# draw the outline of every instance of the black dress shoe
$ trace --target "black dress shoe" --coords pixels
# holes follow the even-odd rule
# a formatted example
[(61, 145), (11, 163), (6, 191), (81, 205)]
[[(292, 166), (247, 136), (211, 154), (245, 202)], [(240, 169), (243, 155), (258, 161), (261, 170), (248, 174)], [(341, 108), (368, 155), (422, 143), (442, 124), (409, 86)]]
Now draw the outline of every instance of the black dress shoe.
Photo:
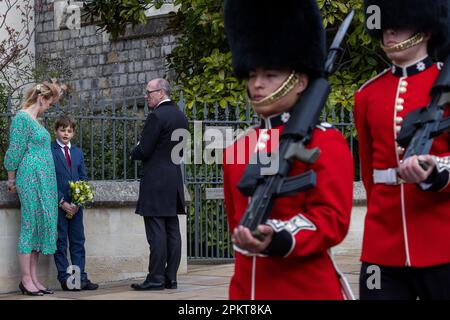
[(66, 282), (64, 281), (65, 282), (61, 282), (61, 287), (63, 291), (80, 291), (81, 289), (72, 288), (72, 289), (68, 287)]
[(163, 290), (164, 288), (164, 283), (159, 283), (147, 281), (144, 282), (140, 284), (132, 284), (131, 287), (136, 290), (138, 291), (153, 290)]
[(54, 294), (54, 291), (50, 290), (46, 288), (47, 289), (40, 290), (41, 293), (46, 294)]
[(88, 281), (82, 283), (81, 285), (81, 289), (84, 290), (97, 290), (99, 286), (98, 284), (93, 283), (89, 280), (86, 280)]
[(33, 292), (26, 289), (22, 282), (21, 283), (20, 281), (19, 288), (23, 295), (37, 296), (41, 296), (45, 295), (40, 291), (37, 291)]
[(167, 280), (165, 283), (165, 288), (168, 289), (177, 289), (177, 281), (173, 280)]

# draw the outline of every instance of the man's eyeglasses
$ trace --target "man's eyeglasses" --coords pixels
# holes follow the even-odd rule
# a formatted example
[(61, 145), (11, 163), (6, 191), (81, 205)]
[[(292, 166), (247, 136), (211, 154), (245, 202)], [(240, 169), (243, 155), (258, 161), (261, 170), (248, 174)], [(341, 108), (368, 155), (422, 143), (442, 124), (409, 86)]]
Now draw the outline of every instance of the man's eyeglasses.
[(162, 90), (160, 87), (159, 89), (149, 90), (151, 91), (147, 90), (146, 91), (146, 96), (149, 96), (151, 93), (156, 92)]

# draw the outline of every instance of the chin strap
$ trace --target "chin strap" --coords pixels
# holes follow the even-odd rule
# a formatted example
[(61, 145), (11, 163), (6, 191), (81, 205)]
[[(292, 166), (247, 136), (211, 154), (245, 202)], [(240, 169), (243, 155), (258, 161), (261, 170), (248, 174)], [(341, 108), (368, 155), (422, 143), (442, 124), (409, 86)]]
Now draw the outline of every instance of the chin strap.
[(391, 47), (388, 47), (381, 43), (381, 46), (384, 52), (387, 53), (399, 52), (408, 49), (417, 45), (424, 41), (425, 37), (425, 33), (417, 33), (414, 35), (406, 40)]
[(274, 92), (270, 95), (259, 101), (255, 101), (253, 100), (251, 101), (252, 105), (256, 107), (269, 105), (276, 101), (281, 99), (282, 98), (292, 90), (293, 90), (299, 81), (299, 78), (295, 72), (294, 70), (282, 85)]

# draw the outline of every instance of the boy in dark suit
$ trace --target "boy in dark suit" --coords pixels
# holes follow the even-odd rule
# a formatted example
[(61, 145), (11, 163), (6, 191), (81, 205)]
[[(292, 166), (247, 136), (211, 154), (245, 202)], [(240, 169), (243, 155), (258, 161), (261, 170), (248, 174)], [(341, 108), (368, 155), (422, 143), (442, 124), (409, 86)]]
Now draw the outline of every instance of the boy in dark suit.
[[(93, 283), (89, 280), (85, 271), (85, 240), (83, 222), (83, 210), (71, 202), (69, 181), (87, 180), (87, 177), (83, 154), (82, 150), (71, 144), (71, 140), (74, 135), (76, 124), (72, 118), (62, 114), (55, 122), (55, 132), (56, 140), (52, 145), (52, 152), (55, 165), (58, 189), (59, 212), (58, 215), (58, 231), (57, 250), (54, 256), (55, 262), (58, 272), (58, 279), (63, 290), (68, 291), (91, 290), (96, 290), (99, 286)], [(72, 265), (78, 267), (80, 272), (80, 285), (75, 280), (75, 285), (68, 285), (68, 280), (71, 275), (67, 270), (70, 265), (68, 261), (67, 252), (68, 245)]]

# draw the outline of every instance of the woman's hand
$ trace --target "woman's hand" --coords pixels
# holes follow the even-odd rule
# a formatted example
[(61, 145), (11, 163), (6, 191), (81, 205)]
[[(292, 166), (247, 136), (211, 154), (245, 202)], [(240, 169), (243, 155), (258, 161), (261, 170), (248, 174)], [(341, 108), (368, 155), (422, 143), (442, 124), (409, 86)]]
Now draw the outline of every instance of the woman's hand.
[(16, 184), (15, 185), (15, 180), (7, 180), (7, 191), (10, 193), (17, 193)]
[(270, 226), (266, 225), (259, 225), (257, 230), (262, 236), (262, 240), (259, 239), (253, 236), (251, 232), (248, 228), (241, 226), (235, 228), (232, 240), (234, 244), (240, 248), (252, 253), (259, 253), (265, 250), (268, 246), (272, 240), (274, 232)]

